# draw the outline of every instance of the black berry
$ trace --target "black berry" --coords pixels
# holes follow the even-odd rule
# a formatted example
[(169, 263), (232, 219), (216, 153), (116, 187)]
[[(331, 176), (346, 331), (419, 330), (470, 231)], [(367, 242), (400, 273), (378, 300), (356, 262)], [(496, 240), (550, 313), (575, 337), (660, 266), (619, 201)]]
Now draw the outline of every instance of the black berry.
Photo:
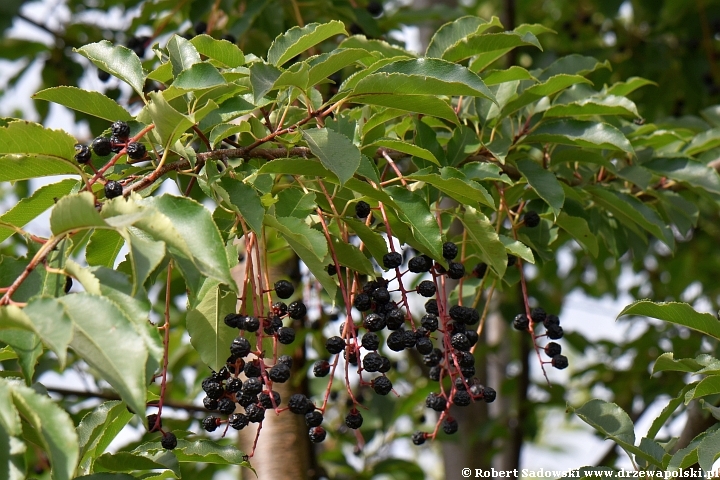
[(248, 332), (255, 332), (259, 329), (260, 325), (260, 322), (258, 318), (251, 316), (249, 316), (245, 318), (244, 325), (244, 330)]
[(102, 81), (102, 82), (106, 82), (110, 79), (111, 75), (109, 73), (102, 70), (97, 70), (97, 75), (98, 79)]
[(282, 299), (286, 299), (293, 295), (294, 291), (294, 287), (289, 281), (285, 280), (279, 280), (274, 285), (275, 291), (278, 297)]
[(429, 367), (433, 367), (438, 365), (442, 359), (442, 353), (439, 349), (435, 348), (429, 353), (423, 357), (423, 363)]
[(294, 342), (295, 338), (295, 330), (290, 327), (281, 327), (278, 331), (278, 341), (282, 344), (288, 345)]
[(525, 226), (530, 227), (528, 228), (533, 228), (538, 226), (540, 222), (540, 217), (537, 212), (533, 211), (528, 211), (524, 216), (524, 220)]
[(421, 282), (416, 289), (419, 294), (424, 297), (432, 297), (436, 292), (436, 287), (433, 281), (426, 280)]
[(376, 303), (378, 305), (383, 305), (387, 304), (390, 300), (390, 293), (386, 287), (377, 287), (372, 293), (372, 298)]
[(330, 363), (326, 360), (318, 360), (313, 366), (313, 375), (318, 378), (327, 376), (330, 371)]
[(529, 320), (526, 314), (520, 312), (514, 319), (512, 323), (514, 329), (521, 331), (526, 331), (529, 327)]
[(372, 303), (369, 295), (363, 292), (356, 294), (354, 299), (353, 304), (359, 311), (365, 311), (370, 310)]
[(568, 360), (566, 356), (559, 354), (553, 357), (552, 358), (551, 363), (554, 368), (559, 369), (563, 369), (567, 368), (568, 364)]
[(341, 337), (336, 336), (329, 338), (326, 342), (326, 348), (330, 354), (337, 354), (341, 352), (345, 347), (345, 341)]
[(457, 432), (458, 428), (458, 421), (451, 417), (446, 417), (448, 418), (445, 418), (442, 424), (443, 431), (447, 434), (453, 434)]
[(466, 330), (464, 333), (468, 340), (471, 346), (475, 345), (478, 341), (479, 340), (479, 336), (475, 330)]
[(434, 347), (431, 339), (427, 337), (422, 337), (417, 340), (416, 344), (416, 348), (419, 353), (425, 355), (430, 354), (434, 349)]
[(421, 318), (421, 323), (422, 327), (431, 332), (437, 331), (438, 325), (438, 317), (434, 314), (428, 313)]
[(401, 330), (396, 330), (391, 333), (387, 338), (387, 344), (390, 349), (394, 351), (399, 352), (405, 349), (404, 334), (405, 332)]
[(321, 425), (324, 419), (322, 413), (317, 410), (313, 411), (305, 414), (305, 422), (308, 427), (316, 427)]
[(385, 376), (375, 378), (372, 382), (372, 387), (377, 394), (382, 395), (387, 395), (392, 389), (392, 382)]
[(375, 313), (371, 313), (364, 318), (363, 322), (363, 326), (370, 332), (376, 332), (381, 330), (385, 327), (386, 323), (384, 317)]
[(287, 381), (290, 377), (290, 370), (286, 364), (279, 363), (274, 366), (268, 371), (268, 376), (272, 382), (283, 383)]
[(110, 199), (122, 196), (123, 192), (123, 187), (119, 182), (111, 180), (106, 183), (104, 187), (105, 194), (106, 198)]
[(301, 394), (295, 394), (290, 397), (288, 404), (288, 409), (293, 413), (301, 415), (305, 415), (307, 413), (308, 409), (311, 404), (310, 400), (305, 395)]
[(548, 328), (552, 325), (560, 325), (560, 321), (558, 316), (551, 314), (547, 315), (546, 315), (542, 321), (544, 326)]
[(426, 439), (426, 433), (424, 432), (414, 432), (412, 436), (412, 443), (415, 445), (419, 445), (417, 446), (424, 444)]
[(379, 348), (379, 340), (378, 336), (374, 333), (367, 333), (362, 337), (361, 342), (362, 347), (367, 350), (374, 351)]
[(477, 277), (478, 278), (483, 278), (485, 275), (487, 271), (487, 264), (485, 263), (478, 263), (473, 269), (473, 275)]
[(421, 255), (412, 258), (408, 263), (408, 267), (411, 272), (416, 273), (421, 273), (428, 272), (432, 266), (432, 259), (425, 255)]
[(402, 263), (402, 255), (397, 252), (391, 252), (384, 255), (382, 261), (383, 259), (383, 266), (388, 269), (398, 268)]
[(115, 135), (112, 135), (110, 139), (111, 145), (111, 152), (116, 153), (120, 152), (125, 146), (125, 140), (120, 138)]
[(231, 313), (224, 317), (224, 323), (228, 326), (232, 328), (237, 328), (242, 329), (244, 326), (244, 322), (245, 318), (243, 315)]
[(177, 447), (177, 439), (175, 435), (171, 432), (166, 432), (163, 436), (161, 440), (161, 445), (164, 449), (171, 450)]
[(158, 425), (158, 421), (157, 423), (158, 418), (157, 414), (152, 414), (147, 416), (148, 433), (149, 432), (154, 432), (160, 430), (162, 427), (162, 423), (161, 419)]
[(281, 398), (280, 394), (276, 391), (272, 391), (272, 398), (268, 393), (264, 391), (258, 396), (259, 403), (266, 409), (270, 409), (274, 408), (273, 403), (274, 401), (274, 405), (277, 406), (281, 403)]
[(233, 355), (237, 355), (241, 357), (245, 357), (249, 354), (251, 350), (251, 346), (248, 340), (244, 337), (238, 336), (233, 341), (231, 344), (230, 350)]
[(449, 260), (453, 260), (457, 257), (458, 251), (457, 245), (452, 242), (445, 242), (442, 247), (442, 252), (443, 258)]
[(265, 414), (265, 409), (261, 406), (254, 404), (250, 404), (252, 405), (247, 406), (245, 412), (247, 416), (249, 421), (253, 423), (257, 423), (261, 422), (264, 418)]
[(226, 391), (230, 393), (237, 393), (241, 391), (243, 386), (243, 381), (238, 378), (232, 378), (228, 380), (227, 381), (225, 387)]
[(293, 358), (288, 355), (281, 355), (278, 359), (277, 363), (281, 363), (286, 365), (288, 368), (292, 368), (293, 362)]
[(466, 391), (456, 391), (453, 397), (453, 403), (458, 406), (468, 406), (471, 402), (471, 398), (470, 394)]
[(359, 429), (363, 422), (363, 418), (361, 414), (355, 408), (349, 412), (345, 418), (345, 423), (349, 429)]
[(127, 123), (123, 121), (117, 121), (112, 124), (111, 129), (112, 134), (122, 141), (128, 138), (130, 134), (130, 129)]
[(370, 1), (367, 6), (366, 9), (368, 13), (374, 17), (378, 17), (382, 15), (384, 10), (382, 3), (377, 1)]
[(240, 430), (244, 428), (244, 427), (248, 425), (249, 421), (246, 415), (239, 413), (234, 413), (228, 418), (228, 422), (233, 429)]
[(326, 437), (326, 431), (322, 427), (318, 426), (319, 427), (314, 427), (309, 430), (309, 436), (312, 443), (319, 443), (323, 442)]
[(95, 154), (102, 157), (106, 156), (110, 154), (112, 150), (110, 139), (103, 137), (98, 137), (93, 140), (92, 145), (92, 149)]
[(563, 328), (559, 325), (549, 325), (546, 331), (549, 339), (556, 340), (562, 338), (564, 334)]
[(382, 366), (383, 361), (383, 357), (377, 353), (371, 352), (366, 355), (363, 360), (363, 367), (366, 371), (371, 372), (378, 372)]
[(299, 320), (303, 318), (307, 314), (307, 309), (305, 305), (302, 301), (293, 301), (288, 307), (288, 314), (292, 319)]
[(431, 299), (426, 302), (424, 306), (425, 310), (428, 314), (432, 314), (437, 315), (439, 314), (439, 312), (436, 299)]
[(364, 201), (360, 201), (356, 203), (355, 208), (355, 212), (357, 217), (362, 218), (366, 218), (370, 213), (370, 205)]
[(447, 273), (448, 277), (452, 279), (460, 279), (464, 277), (465, 273), (465, 268), (461, 263), (457, 262), (449, 261), (449, 267)]
[(203, 419), (202, 424), (203, 427), (205, 431), (211, 432), (215, 431), (217, 428), (219, 419), (216, 417), (211, 415)]
[(515, 265), (517, 261), (517, 257), (513, 255), (508, 254), (507, 257), (507, 266), (510, 267), (514, 266)]
[(438, 412), (442, 412), (446, 410), (447, 406), (447, 402), (443, 396), (434, 393), (430, 393), (426, 399), (426, 406), (429, 408)]
[(130, 158), (134, 160), (140, 160), (146, 156), (146, 148), (144, 144), (137, 142), (130, 142), (126, 148), (127, 153)]
[(220, 383), (215, 381), (210, 381), (203, 385), (203, 389), (208, 397), (216, 400), (220, 398), (223, 394), (224, 390)]
[(228, 415), (234, 412), (235, 408), (235, 403), (230, 399), (226, 397), (219, 400), (217, 410), (224, 415)]
[(561, 346), (558, 343), (554, 342), (550, 342), (544, 347), (544, 351), (547, 356), (551, 358), (561, 354), (562, 350)]
[(261, 392), (263, 387), (261, 379), (257, 377), (253, 377), (248, 379), (244, 382), (243, 391), (243, 395), (253, 396), (257, 395)]
[(204, 408), (205, 408), (210, 411), (217, 410), (218, 406), (218, 400), (207, 396), (203, 398), (203, 402)]
[(90, 150), (87, 145), (76, 144), (75, 149), (76, 153), (74, 157), (76, 161), (80, 164), (85, 164), (90, 162), (92, 155)]
[(386, 325), (389, 330), (397, 330), (403, 326), (405, 322), (405, 316), (400, 309), (395, 308), (389, 312), (386, 316)]
[(328, 264), (326, 268), (328, 275), (332, 276), (336, 274), (337, 272), (337, 267), (334, 265), (336, 264)]
[(496, 391), (492, 388), (490, 387), (484, 387), (483, 392), (483, 400), (487, 403), (491, 403), (495, 400), (497, 395)]
[(193, 28), (195, 33), (198, 35), (204, 34), (207, 30), (207, 25), (204, 21), (199, 21), (194, 24)]
[(545, 319), (546, 319), (547, 315), (544, 309), (539, 307), (537, 308), (532, 309), (531, 313), (531, 317), (534, 323), (544, 323)]

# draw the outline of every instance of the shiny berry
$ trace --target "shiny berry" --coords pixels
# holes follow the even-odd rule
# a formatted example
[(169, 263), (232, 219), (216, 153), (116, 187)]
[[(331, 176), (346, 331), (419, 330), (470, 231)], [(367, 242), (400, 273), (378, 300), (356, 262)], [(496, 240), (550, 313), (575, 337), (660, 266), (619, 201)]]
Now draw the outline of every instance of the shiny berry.
[(372, 313), (363, 318), (363, 327), (367, 329), (370, 332), (376, 332), (382, 330), (386, 324), (385, 319), (383, 316), (373, 313)]
[(434, 282), (429, 280), (421, 281), (416, 290), (419, 294), (424, 297), (432, 297), (436, 292), (436, 287)]
[(549, 326), (546, 331), (547, 335), (549, 339), (556, 340), (562, 338), (564, 334), (563, 328), (559, 325), (549, 325)]
[(330, 363), (326, 360), (318, 360), (313, 366), (313, 375), (318, 378), (327, 376), (330, 371)]
[(212, 432), (216, 430), (218, 425), (218, 420), (220, 420), (216, 417), (211, 415), (203, 419), (202, 423), (203, 429), (209, 432)]
[(249, 421), (253, 423), (257, 423), (262, 422), (265, 416), (265, 409), (257, 404), (252, 404), (245, 408), (245, 413), (247, 416)]
[(294, 342), (295, 338), (295, 330), (290, 327), (281, 327), (278, 331), (278, 341), (282, 344), (288, 345)]
[(456, 244), (452, 242), (445, 242), (442, 247), (442, 252), (443, 258), (449, 260), (453, 260), (457, 257), (458, 253), (458, 249)]
[(356, 294), (354, 299), (353, 304), (359, 311), (365, 311), (370, 310), (372, 304), (371, 299), (369, 295), (363, 292)]
[(383, 357), (377, 353), (371, 352), (366, 355), (363, 360), (363, 368), (368, 372), (378, 372), (382, 366), (383, 361), (382, 359)]
[(224, 317), (224, 323), (228, 326), (232, 328), (236, 328), (243, 329), (244, 325), (245, 316), (240, 314), (230, 313)]
[(288, 404), (288, 409), (293, 413), (301, 415), (305, 415), (308, 411), (311, 404), (310, 400), (305, 395), (301, 394), (295, 394), (290, 397)]
[(249, 341), (245, 337), (237, 336), (231, 344), (230, 350), (233, 355), (237, 355), (241, 357), (245, 357), (249, 354), (251, 350), (251, 346)]
[(286, 364), (279, 363), (274, 366), (268, 371), (268, 376), (271, 381), (278, 383), (283, 383), (290, 379), (290, 370)]
[(127, 153), (130, 158), (134, 160), (138, 160), (143, 159), (146, 155), (146, 148), (144, 144), (137, 142), (130, 142), (126, 148)]
[(456, 391), (453, 397), (453, 403), (458, 406), (468, 406), (471, 402), (471, 395), (466, 391)]
[(245, 318), (244, 325), (244, 330), (248, 332), (255, 332), (259, 329), (260, 325), (260, 322), (258, 318), (251, 316), (249, 316)]
[(424, 444), (426, 439), (426, 435), (428, 435), (424, 432), (414, 432), (412, 436), (412, 442), (413, 444), (418, 446)]
[(374, 333), (366, 333), (361, 340), (361, 346), (367, 350), (374, 351), (379, 348), (379, 340), (378, 336)]
[(457, 262), (450, 261), (449, 266), (447, 272), (448, 277), (452, 279), (460, 279), (464, 277), (465, 273), (465, 268), (461, 263)]
[(567, 368), (568, 364), (568, 358), (563, 355), (559, 354), (553, 357), (552, 358), (551, 363), (554, 368), (559, 369), (563, 369)]
[(416, 344), (416, 348), (419, 353), (424, 355), (429, 354), (434, 350), (434, 347), (431, 339), (427, 337), (422, 337), (417, 340)]
[(348, 428), (353, 429), (359, 429), (363, 423), (363, 418), (359, 411), (354, 409), (349, 412), (345, 418), (345, 423)]
[(219, 400), (217, 410), (224, 415), (228, 415), (234, 412), (235, 408), (235, 403), (230, 399), (226, 397)]
[(521, 331), (526, 331), (529, 327), (529, 320), (526, 314), (520, 312), (514, 319), (512, 323), (514, 329)]
[(313, 443), (320, 443), (324, 441), (326, 437), (326, 432), (324, 428), (318, 426), (310, 429), (309, 434), (310, 441)]
[(240, 430), (244, 428), (244, 427), (248, 425), (249, 421), (245, 414), (238, 413), (234, 413), (228, 418), (228, 422), (233, 429)]
[(342, 338), (338, 336), (334, 336), (327, 339), (326, 344), (326, 348), (330, 354), (337, 354), (341, 352), (345, 347), (345, 342)]
[(127, 139), (130, 134), (130, 129), (127, 123), (123, 121), (117, 121), (112, 124), (111, 129), (112, 134), (122, 140)]
[(293, 295), (294, 291), (294, 287), (289, 281), (285, 280), (279, 280), (274, 285), (275, 291), (278, 297), (282, 299), (286, 299)]
[(483, 278), (485, 275), (487, 271), (487, 264), (485, 263), (479, 263), (473, 268), (473, 272), (472, 273), (475, 277), (479, 278)]
[(551, 358), (561, 354), (562, 350), (561, 346), (558, 343), (554, 342), (550, 342), (544, 347), (544, 351), (547, 356)]
[(323, 415), (319, 410), (315, 410), (305, 414), (305, 422), (308, 427), (316, 427), (321, 425), (324, 419)]
[(391, 252), (384, 255), (382, 261), (383, 259), (383, 266), (388, 269), (398, 268), (402, 263), (402, 255), (397, 252)]
[(299, 320), (305, 316), (307, 312), (307, 308), (302, 301), (293, 301), (288, 307), (288, 314), (292, 319)]
[(425, 255), (421, 255), (412, 258), (408, 263), (408, 267), (411, 272), (416, 273), (421, 273), (428, 272), (432, 266), (433, 263), (431, 258)]
[(453, 434), (457, 432), (458, 428), (458, 421), (451, 417), (446, 417), (443, 422), (442, 425), (443, 431), (447, 434)]
[(112, 146), (109, 138), (105, 137), (98, 137), (93, 140), (92, 145), (92, 149), (95, 154), (102, 157), (109, 155), (112, 151)]
[(372, 382), (372, 387), (375, 392), (380, 395), (387, 395), (392, 389), (392, 382), (385, 376), (375, 378)]

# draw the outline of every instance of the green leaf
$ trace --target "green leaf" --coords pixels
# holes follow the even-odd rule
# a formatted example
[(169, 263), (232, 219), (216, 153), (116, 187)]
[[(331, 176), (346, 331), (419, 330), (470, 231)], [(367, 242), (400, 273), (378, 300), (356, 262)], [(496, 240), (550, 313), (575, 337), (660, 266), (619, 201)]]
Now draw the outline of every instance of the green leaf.
[(74, 160), (76, 140), (64, 131), (47, 129), (38, 124), (27, 121), (12, 121), (0, 127), (0, 182), (22, 180), (45, 176), (64, 174), (77, 174), (83, 172)]
[[(237, 465), (249, 467), (249, 463), (245, 459), (245, 453), (230, 445), (220, 445), (216, 441), (204, 439), (194, 440), (190, 440), (179, 438), (177, 447), (173, 451), (179, 462), (208, 463), (223, 465)], [(151, 442), (139, 446), (132, 451), (132, 453), (155, 453), (164, 451), (159, 442)]]
[(132, 267), (133, 279), (133, 286), (131, 296), (142, 290), (143, 285), (151, 273), (155, 270), (165, 257), (165, 243), (153, 240), (144, 236), (137, 235), (127, 228), (122, 234), (129, 247), (129, 253), (128, 258)]
[(445, 24), (438, 29), (431, 39), (428, 45), (425, 56), (433, 58), (442, 58), (445, 52), (462, 40), (471, 35), (478, 35), (493, 27), (502, 27), (498, 17), (493, 16), (489, 22), (476, 16), (464, 16)]
[(701, 380), (695, 387), (695, 388), (688, 393), (685, 398), (685, 403), (688, 404), (690, 400), (720, 393), (720, 376), (716, 375), (711, 375)]
[(236, 295), (209, 279), (206, 283), (210, 282), (210, 287), (204, 286), (205, 293), (196, 308), (188, 311), (186, 323), (191, 342), (204, 362), (214, 371), (218, 371), (225, 365), (228, 354), (230, 344), (237, 335), (237, 331), (225, 325), (223, 319), (227, 314), (236, 312)]
[(168, 451), (154, 456), (156, 458), (151, 458), (147, 456), (128, 452), (118, 452), (114, 454), (106, 453), (97, 458), (95, 462), (95, 467), (96, 471), (124, 472), (128, 472), (150, 470), (169, 470), (174, 473), (175, 478), (180, 478), (181, 476), (179, 465), (177, 458), (173, 453)]
[(390, 138), (383, 138), (372, 141), (373, 143), (364, 147), (364, 148), (375, 147), (392, 149), (406, 154), (427, 160), (439, 166), (440, 164), (435, 156), (429, 151), (413, 144)]
[(623, 151), (634, 155), (634, 151), (629, 141), (617, 128), (605, 123), (565, 119), (543, 123), (526, 138), (523, 142), (554, 143), (599, 149), (609, 149)]
[(402, 60), (385, 65), (376, 72), (362, 79), (355, 87), (352, 95), (370, 94), (383, 94), (438, 95), (457, 96), (461, 95), (486, 98), (494, 102), (494, 96), (479, 76), (460, 65), (438, 59), (423, 58)]
[(653, 302), (649, 300), (640, 300), (628, 306), (623, 309), (618, 316), (618, 318), (624, 315), (637, 315), (655, 318), (689, 328), (700, 332), (720, 340), (720, 323), (715, 316), (708, 313), (699, 313), (686, 303), (677, 302), (659, 303)]
[(390, 195), (398, 207), (397, 212), (398, 218), (410, 228), (416, 241), (426, 249), (425, 253), (437, 260), (442, 259), (442, 239), (440, 229), (436, 219), (434, 215), (431, 211), (426, 200), (418, 193), (409, 191), (405, 187), (395, 186), (384, 189)]
[(537, 78), (541, 81), (545, 81), (556, 75), (586, 75), (600, 68), (605, 68), (611, 71), (611, 66), (608, 60), (601, 62), (592, 57), (575, 54), (571, 54), (557, 60), (543, 71)]
[(308, 60), (308, 63), (310, 67), (308, 81), (308, 85), (312, 86), (317, 84), (334, 73), (354, 63), (359, 60), (368, 56), (369, 54), (366, 50), (357, 48), (347, 48), (343, 49), (337, 49), (331, 52), (319, 55)]
[(256, 234), (261, 235), (263, 222), (265, 211), (257, 191), (252, 186), (240, 181), (232, 179), (228, 177), (223, 177), (220, 183), (222, 187), (227, 193), (230, 206), (238, 212)]
[(537, 79), (530, 74), (526, 69), (518, 66), (511, 66), (510, 68), (502, 70), (492, 70), (485, 73), (482, 78), (486, 85), (489, 86), (512, 81), (527, 80), (531, 80), (537, 83)]
[(482, 143), (477, 133), (472, 129), (464, 125), (456, 128), (447, 146), (447, 153), (446, 157), (448, 165), (456, 166), (463, 162), (469, 156), (474, 154), (482, 147)]
[(544, 169), (537, 163), (532, 160), (526, 159), (521, 159), (516, 162), (518, 169), (528, 181), (528, 183), (536, 192), (552, 209), (556, 217), (558, 216), (565, 200), (565, 192), (553, 172)]
[(689, 384), (684, 387), (679, 394), (679, 395), (669, 401), (658, 416), (654, 419), (647, 434), (647, 438), (654, 439), (679, 406), (683, 404), (685, 393), (694, 387), (694, 384)]
[(342, 265), (347, 267), (359, 273), (373, 277), (377, 275), (370, 260), (355, 246), (349, 243), (347, 243), (336, 237), (331, 237), (333, 241), (333, 246), (335, 253)]
[(113, 46), (107, 39), (103, 41), (86, 45), (74, 51), (86, 57), (91, 61), (99, 68), (126, 82), (143, 98), (144, 75), (141, 62), (137, 55), (131, 50), (123, 46)]
[(416, 174), (408, 175), (408, 178), (426, 182), (452, 198), (463, 204), (471, 205), (482, 204), (490, 207), (496, 209), (493, 197), (478, 183), (460, 178), (447, 178), (437, 174)]
[(333, 175), (329, 170), (324, 167), (322, 163), (314, 159), (292, 158), (285, 158), (269, 161), (260, 167), (257, 174), (274, 174), (297, 175), (323, 177), (323, 178), (332, 177)]
[(360, 158), (361, 154), (358, 148), (345, 136), (327, 128), (309, 129), (302, 131), (303, 136), (313, 154), (318, 157), (324, 166), (334, 173), (340, 181), (341, 185), (354, 175), (360, 163)]
[(98, 227), (103, 227), (107, 228), (108, 226), (95, 208), (95, 199), (91, 192), (82, 192), (78, 194), (68, 195), (59, 200), (52, 211), (50, 218), (50, 227), (53, 234), (57, 236), (61, 234), (70, 232), (74, 230)]
[(114, 230), (102, 229), (96, 229), (92, 234), (86, 248), (86, 260), (90, 266), (104, 266), (109, 268), (113, 268), (117, 257), (125, 244), (125, 239), (118, 233)]
[(705, 164), (686, 158), (654, 158), (648, 162), (644, 162), (642, 166), (658, 174), (680, 182), (684, 182), (694, 187), (701, 188), (711, 193), (720, 194), (720, 176), (715, 169)]
[(229, 137), (232, 135), (251, 131), (251, 127), (249, 122), (243, 122), (240, 124), (227, 124), (221, 123), (216, 125), (212, 130), (209, 136), (210, 144), (213, 149), (225, 138)]
[(150, 92), (148, 96), (150, 100), (146, 108), (147, 113), (155, 127), (152, 131), (152, 135), (156, 137), (157, 141), (164, 146), (169, 146), (174, 144), (186, 130), (188, 130), (195, 122), (175, 109), (166, 101), (161, 92)]
[(32, 323), (34, 331), (41, 339), (58, 357), (61, 367), (65, 366), (67, 348), (71, 341), (73, 334), (73, 325), (71, 320), (68, 316), (63, 305), (55, 298), (40, 297), (32, 299), (23, 310)]
[(345, 223), (351, 228), (360, 239), (371, 254), (376, 259), (382, 259), (383, 256), (388, 253), (388, 248), (387, 243), (380, 233), (374, 231), (361, 222), (353, 219), (345, 219)]
[(713, 464), (720, 454), (720, 431), (717, 430), (705, 436), (698, 447), (698, 462), (700, 467), (706, 472), (713, 472)]
[(456, 124), (459, 122), (456, 114), (453, 108), (444, 100), (432, 95), (406, 95), (384, 94), (367, 94), (365, 95), (355, 96), (351, 99), (354, 103), (358, 103), (381, 106), (396, 109), (423, 114), (444, 119)]
[(588, 116), (602, 115), (619, 116), (625, 115), (630, 116), (639, 117), (635, 104), (626, 98), (617, 96), (610, 95), (602, 98), (586, 98), (572, 103), (561, 105), (554, 105), (544, 112), (544, 118), (557, 117)]
[(461, 220), (469, 236), (472, 240), (475, 247), (479, 249), (482, 255), (483, 261), (489, 265), (497, 274), (501, 278), (503, 277), (507, 267), (507, 255), (505, 246), (501, 241), (492, 224), (488, 218), (480, 211), (470, 207), (466, 207), (465, 214)]
[(653, 366), (652, 373), (667, 371), (676, 371), (692, 373), (702, 368), (702, 365), (698, 363), (695, 359), (687, 358), (676, 360), (675, 361), (673, 352), (666, 352), (658, 357)]
[(605, 91), (609, 95), (626, 96), (637, 89), (647, 85), (652, 85), (657, 86), (657, 83), (640, 77), (631, 77), (623, 82), (616, 82)]
[(3, 222), (21, 228), (55, 204), (55, 199), (60, 198), (66, 195), (77, 185), (77, 181), (72, 179), (67, 179), (59, 182), (43, 186), (38, 189), (29, 197), (22, 199), (0, 217), (0, 242), (6, 239), (16, 231), (11, 228), (2, 226)]
[(635, 438), (634, 427), (632, 421), (626, 412), (617, 405), (598, 399), (593, 399), (584, 404), (583, 406), (577, 409), (570, 409), (585, 422), (616, 443), (629, 454), (634, 454), (639, 457), (656, 466), (662, 466), (655, 458), (638, 448), (634, 444)]
[(270, 47), (267, 58), (268, 63), (278, 66), (282, 65), (297, 55), (322, 42), (336, 35), (347, 35), (343, 23), (339, 21), (334, 20), (330, 22), (322, 24), (318, 23), (311, 23), (303, 27), (294, 27), (284, 33), (277, 36)]
[(93, 116), (111, 121), (115, 121), (119, 120), (126, 121), (132, 120), (133, 117), (122, 107), (115, 101), (99, 92), (89, 91), (70, 86), (58, 86), (39, 91), (32, 96), (33, 99), (50, 101)]
[(116, 304), (106, 298), (83, 293), (63, 297), (60, 301), (65, 305), (68, 316), (73, 320), (74, 332), (70, 346), (115, 389), (132, 410), (140, 414), (145, 413), (146, 403), (146, 363), (148, 359), (147, 346), (131, 321)]
[(81, 462), (78, 470), (83, 473), (90, 473), (93, 459), (103, 454), (108, 446), (130, 420), (134, 416), (127, 409), (125, 404), (121, 401), (113, 400), (101, 404), (83, 417), (76, 429), (79, 440)]
[(68, 480), (74, 477), (74, 471), (79, 457), (78, 438), (72, 421), (69, 415), (48, 397), (41, 395), (17, 381), (0, 378), (0, 390), (9, 390), (15, 407), (23, 418), (31, 425), (42, 443), (41, 447), (46, 451), (52, 466), (51, 474), (52, 480)]
[(210, 212), (201, 204), (186, 197), (178, 197), (166, 194), (158, 197), (152, 197), (148, 203), (168, 218), (192, 254), (192, 258), (202, 273), (218, 280), (234, 289), (235, 284), (229, 272), (230, 268), (225, 252), (225, 246), (219, 231), (213, 220)]
[[(542, 51), (542, 47), (539, 42), (536, 36), (530, 32), (523, 33), (515, 32), (502, 32), (498, 33), (494, 33), (469, 36), (458, 42), (444, 52), (442, 58), (452, 62), (458, 62), (477, 55), (492, 53), (496, 54), (496, 58), (517, 47), (524, 46), (534, 46)], [(478, 71), (477, 65), (469, 67), (474, 71)]]
[(282, 75), (282, 71), (274, 65), (271, 65), (264, 62), (254, 62), (249, 66), (250, 74), (250, 81), (253, 91), (253, 99), (256, 104), (261, 104), (263, 98), (268, 92), (272, 90), (278, 78)]
[(591, 82), (585, 78), (579, 75), (571, 75), (561, 74), (548, 79), (542, 83), (531, 86), (522, 92), (517, 99), (510, 101), (503, 109), (503, 114), (508, 115), (518, 110), (523, 107), (539, 100), (544, 97), (550, 96), (556, 93), (566, 89), (571, 86), (581, 83), (585, 83), (590, 84)]
[(513, 255), (517, 256), (530, 263), (534, 264), (535, 262), (533, 254), (530, 248), (525, 245), (521, 242), (513, 239), (504, 235), (499, 235), (499, 238), (505, 247), (506, 251)]
[(362, 35), (355, 35), (342, 41), (338, 48), (344, 49), (349, 48), (356, 48), (363, 49), (369, 52), (379, 54), (368, 58), (372, 58), (374, 63), (378, 57), (385, 59), (385, 58), (400, 57), (415, 57), (415, 55), (410, 52), (381, 40), (369, 39)]
[(315, 211), (316, 203), (316, 196), (314, 192), (306, 193), (299, 188), (287, 188), (278, 193), (278, 201), (275, 205), (275, 212), (278, 217), (295, 217), (303, 219)]
[(590, 231), (587, 221), (580, 217), (571, 216), (562, 211), (556, 219), (555, 223), (561, 228), (567, 232), (586, 250), (594, 257), (597, 257), (598, 253), (598, 245), (596, 236)]
[(173, 76), (176, 77), (182, 72), (188, 69), (195, 64), (202, 62), (200, 56), (194, 45), (188, 40), (176, 34), (172, 36), (168, 42), (167, 47), (169, 57), (172, 67)]
[(217, 61), (231, 68), (239, 67), (245, 63), (245, 59), (242, 51), (235, 44), (225, 40), (217, 40), (206, 34), (202, 34), (192, 38), (190, 42), (200, 54)]
[(26, 382), (30, 384), (33, 378), (37, 361), (43, 352), (42, 343), (37, 335), (29, 331), (17, 329), (0, 329), (0, 341), (10, 345), (18, 357), (19, 365)]
[(173, 83), (173, 87), (184, 90), (197, 90), (206, 89), (226, 84), (225, 79), (215, 67), (208, 63), (197, 63), (178, 74), (176, 79)]
[(286, 239), (290, 238), (302, 245), (309, 251), (313, 253), (317, 260), (323, 260), (328, 252), (327, 240), (321, 232), (310, 227), (301, 219), (294, 217), (277, 217), (270, 215), (265, 215), (265, 224), (279, 231)]

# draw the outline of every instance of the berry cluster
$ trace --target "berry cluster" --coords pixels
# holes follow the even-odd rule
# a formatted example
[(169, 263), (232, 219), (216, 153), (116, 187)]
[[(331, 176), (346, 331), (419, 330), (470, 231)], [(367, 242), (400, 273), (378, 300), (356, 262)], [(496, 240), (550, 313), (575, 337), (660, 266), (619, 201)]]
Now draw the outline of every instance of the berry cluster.
[[(512, 320), (513, 328), (520, 331), (528, 331), (533, 332), (533, 326), (541, 324), (545, 327), (545, 336), (551, 340), (558, 340), (562, 338), (564, 334), (563, 328), (560, 325), (559, 317), (553, 314), (547, 314), (544, 309), (539, 307), (532, 310), (530, 319), (524, 312), (519, 314)], [(554, 368), (563, 369), (568, 366), (568, 361), (567, 357), (561, 354), (561, 346), (555, 342), (549, 342), (546, 346), (540, 347), (551, 360), (543, 363), (550, 363)], [(534, 339), (538, 338), (533, 334)]]

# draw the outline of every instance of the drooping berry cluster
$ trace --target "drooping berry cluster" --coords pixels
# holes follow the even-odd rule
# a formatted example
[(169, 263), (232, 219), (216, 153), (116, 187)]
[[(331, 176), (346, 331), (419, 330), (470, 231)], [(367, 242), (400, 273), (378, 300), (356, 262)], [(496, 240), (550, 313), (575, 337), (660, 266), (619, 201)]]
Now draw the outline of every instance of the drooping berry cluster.
[[(558, 340), (562, 338), (564, 334), (563, 328), (560, 325), (559, 317), (553, 314), (547, 314), (543, 308), (538, 307), (531, 310), (531, 318), (529, 319), (525, 313), (518, 314), (513, 321), (513, 326), (516, 330), (532, 332), (531, 323), (532, 319), (532, 326), (543, 325), (545, 329), (545, 336), (551, 340)], [(563, 369), (568, 366), (568, 361), (567, 357), (561, 354), (561, 346), (555, 342), (548, 342), (542, 349), (547, 356), (551, 358), (549, 362), (554, 368)], [(532, 336), (537, 339), (535, 335)]]

